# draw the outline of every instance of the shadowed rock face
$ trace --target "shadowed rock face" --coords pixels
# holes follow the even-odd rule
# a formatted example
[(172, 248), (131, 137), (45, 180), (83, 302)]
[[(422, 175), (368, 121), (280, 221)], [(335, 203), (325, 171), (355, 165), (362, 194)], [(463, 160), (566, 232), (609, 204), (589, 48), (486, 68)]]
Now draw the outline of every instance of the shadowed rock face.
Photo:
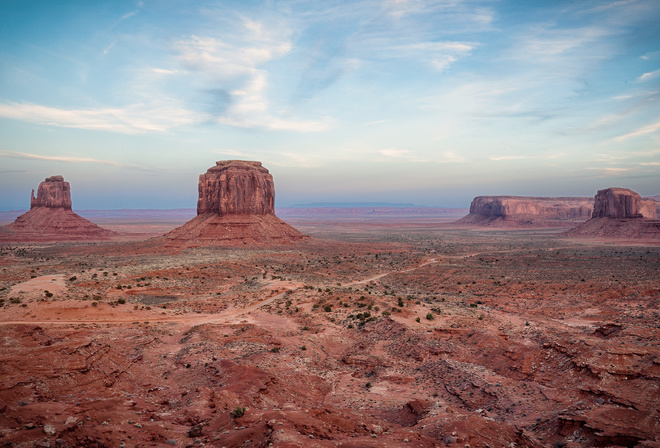
[(594, 203), (594, 217), (619, 218), (645, 218), (656, 219), (656, 202), (651, 199), (642, 199), (639, 194), (629, 189), (621, 188), (608, 188), (597, 192)]
[(201, 215), (209, 213), (217, 214), (221, 216), (230, 215), (274, 215), (274, 185), (272, 176), (267, 169), (262, 166), (261, 162), (233, 160), (229, 161), (219, 161), (204, 174), (200, 175), (199, 182), (199, 194), (196, 214)]
[(61, 208), (71, 210), (72, 206), (69, 183), (64, 181), (63, 177), (60, 175), (56, 175), (45, 179), (45, 181), (41, 182), (38, 188), (36, 199), (34, 196), (34, 190), (32, 190), (30, 208), (32, 209), (36, 207)]

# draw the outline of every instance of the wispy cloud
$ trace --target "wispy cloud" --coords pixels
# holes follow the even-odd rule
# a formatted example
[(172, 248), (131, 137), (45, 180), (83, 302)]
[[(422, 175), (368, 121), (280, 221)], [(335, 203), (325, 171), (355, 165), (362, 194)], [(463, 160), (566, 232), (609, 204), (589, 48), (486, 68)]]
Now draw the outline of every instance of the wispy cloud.
[(283, 111), (274, 111), (268, 99), (268, 72), (263, 66), (270, 61), (280, 58), (290, 52), (292, 45), (290, 38), (291, 31), (283, 26), (271, 26), (252, 19), (242, 18), (240, 28), (237, 32), (223, 37), (193, 36), (175, 42), (174, 47), (177, 54), (177, 59), (187, 70), (200, 78), (202, 83), (207, 86), (207, 91), (216, 91), (220, 89), (229, 96), (227, 104), (213, 120), (217, 123), (234, 127), (305, 132), (315, 132), (329, 129), (329, 122), (317, 120), (302, 120), (291, 116)]
[(657, 78), (660, 74), (660, 69), (654, 71), (645, 73), (641, 75), (638, 79), (638, 81), (642, 82), (651, 80)]
[(642, 127), (632, 132), (619, 136), (614, 139), (617, 142), (622, 142), (631, 138), (637, 137), (654, 133), (660, 131), (660, 121), (657, 122), (643, 127)]
[(620, 1), (609, 2), (583, 11), (581, 12), (588, 13), (594, 13), (603, 12), (612, 9), (621, 7), (632, 4), (638, 2), (638, 0), (618, 0)]
[(68, 163), (88, 163), (106, 165), (127, 168), (132, 168), (144, 171), (152, 171), (154, 170), (142, 166), (124, 163), (108, 160), (102, 160), (88, 157), (84, 157), (72, 155), (56, 156), (51, 156), (14, 151), (0, 150), (0, 158), (26, 159), (35, 160), (41, 160)]
[(419, 163), (424, 162), (429, 162), (429, 159), (420, 157), (409, 150), (405, 149), (393, 148), (389, 148), (376, 151), (381, 155), (389, 159), (396, 159), (405, 160), (411, 162)]
[(543, 160), (551, 160), (560, 158), (565, 155), (562, 153), (554, 153), (556, 154), (536, 155), (510, 155), (488, 156), (489, 160), (496, 161), (522, 160), (526, 159)]
[(191, 124), (201, 120), (195, 113), (175, 105), (153, 105), (137, 104), (121, 108), (77, 109), (67, 110), (26, 103), (6, 103), (0, 105), (0, 117), (22, 120), (45, 125), (132, 134), (138, 134), (150, 132), (164, 132), (176, 127)]
[(587, 170), (596, 171), (600, 174), (604, 176), (619, 176), (626, 173), (632, 170), (629, 168), (624, 168), (604, 167), (591, 167)]

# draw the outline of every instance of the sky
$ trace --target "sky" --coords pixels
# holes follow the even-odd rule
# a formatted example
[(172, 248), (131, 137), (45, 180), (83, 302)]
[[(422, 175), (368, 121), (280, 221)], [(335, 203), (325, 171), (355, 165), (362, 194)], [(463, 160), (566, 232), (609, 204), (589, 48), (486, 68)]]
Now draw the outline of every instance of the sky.
[(476, 195), (593, 196), (598, 189), (621, 185), (644, 195), (660, 195), (660, 4), (658, 0), (569, 1), (475, 0), (273, 0), (137, 1), (109, 0), (0, 0), (0, 210), (29, 208), (30, 191), (48, 176), (61, 175), (71, 184), (73, 209), (195, 208), (198, 176), (221, 159), (259, 160), (274, 176), (277, 207), (314, 202), (393, 202), (446, 207), (467, 207)]

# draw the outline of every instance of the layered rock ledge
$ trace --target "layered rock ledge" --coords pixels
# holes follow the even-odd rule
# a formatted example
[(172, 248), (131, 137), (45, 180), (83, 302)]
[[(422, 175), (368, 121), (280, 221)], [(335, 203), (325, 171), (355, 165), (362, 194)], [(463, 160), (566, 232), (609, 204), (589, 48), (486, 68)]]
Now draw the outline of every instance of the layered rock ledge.
[(513, 196), (477, 196), (471, 202), (469, 214), (455, 222), (459, 224), (500, 227), (533, 226), (548, 226), (553, 227), (568, 226), (576, 222), (581, 222), (591, 218), (593, 210), (593, 199), (586, 197), (535, 197)]

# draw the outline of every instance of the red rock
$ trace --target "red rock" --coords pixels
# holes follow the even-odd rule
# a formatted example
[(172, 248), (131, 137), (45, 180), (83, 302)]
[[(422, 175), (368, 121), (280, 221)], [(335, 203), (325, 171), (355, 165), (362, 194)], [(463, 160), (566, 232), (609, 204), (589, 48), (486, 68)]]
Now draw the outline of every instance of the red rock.
[(233, 160), (229, 161), (217, 161), (215, 167), (209, 168), (205, 174), (199, 176), (199, 195), (196, 214), (201, 215), (208, 213), (223, 215), (261, 215), (274, 214), (274, 185), (272, 176), (267, 169), (262, 166), (261, 162)]
[(34, 190), (32, 190), (31, 197), (31, 209), (37, 207), (60, 208), (71, 210), (72, 208), (72, 204), (70, 194), (70, 186), (68, 182), (65, 182), (61, 174), (44, 179), (46, 180), (39, 185), (36, 199), (34, 196)]
[(64, 181), (63, 177), (58, 175), (47, 178), (39, 185), (35, 199), (33, 189), (31, 195), (31, 207), (29, 211), (17, 217), (15, 221), (4, 228), (0, 229), (0, 241), (15, 241), (19, 242), (42, 241), (100, 240), (115, 236), (116, 232), (105, 229), (83, 218), (72, 211), (72, 206), (69, 183)]
[(571, 221), (583, 221), (591, 217), (593, 206), (592, 198), (582, 197), (533, 197), (511, 196), (478, 196), (471, 201), (470, 214), (456, 222), (460, 224), (472, 224), (494, 226), (521, 225), (563, 225)]
[(626, 218), (645, 218), (656, 219), (656, 204), (654, 200), (650, 199), (642, 199), (639, 194), (629, 189), (615, 187), (598, 191), (595, 197), (593, 217)]
[(291, 243), (308, 237), (274, 216), (274, 185), (272, 176), (260, 162), (232, 160), (218, 162), (204, 174), (200, 175), (199, 181), (197, 211), (198, 216), (163, 236), (170, 244), (191, 246), (210, 245), (227, 245), (273, 243)]
[(597, 191), (594, 201), (594, 213), (591, 219), (563, 234), (570, 237), (585, 237), (608, 238), (639, 240), (655, 240), (660, 239), (660, 220), (656, 219), (657, 215), (657, 202), (650, 198), (643, 198), (635, 192), (628, 189), (615, 187)]

